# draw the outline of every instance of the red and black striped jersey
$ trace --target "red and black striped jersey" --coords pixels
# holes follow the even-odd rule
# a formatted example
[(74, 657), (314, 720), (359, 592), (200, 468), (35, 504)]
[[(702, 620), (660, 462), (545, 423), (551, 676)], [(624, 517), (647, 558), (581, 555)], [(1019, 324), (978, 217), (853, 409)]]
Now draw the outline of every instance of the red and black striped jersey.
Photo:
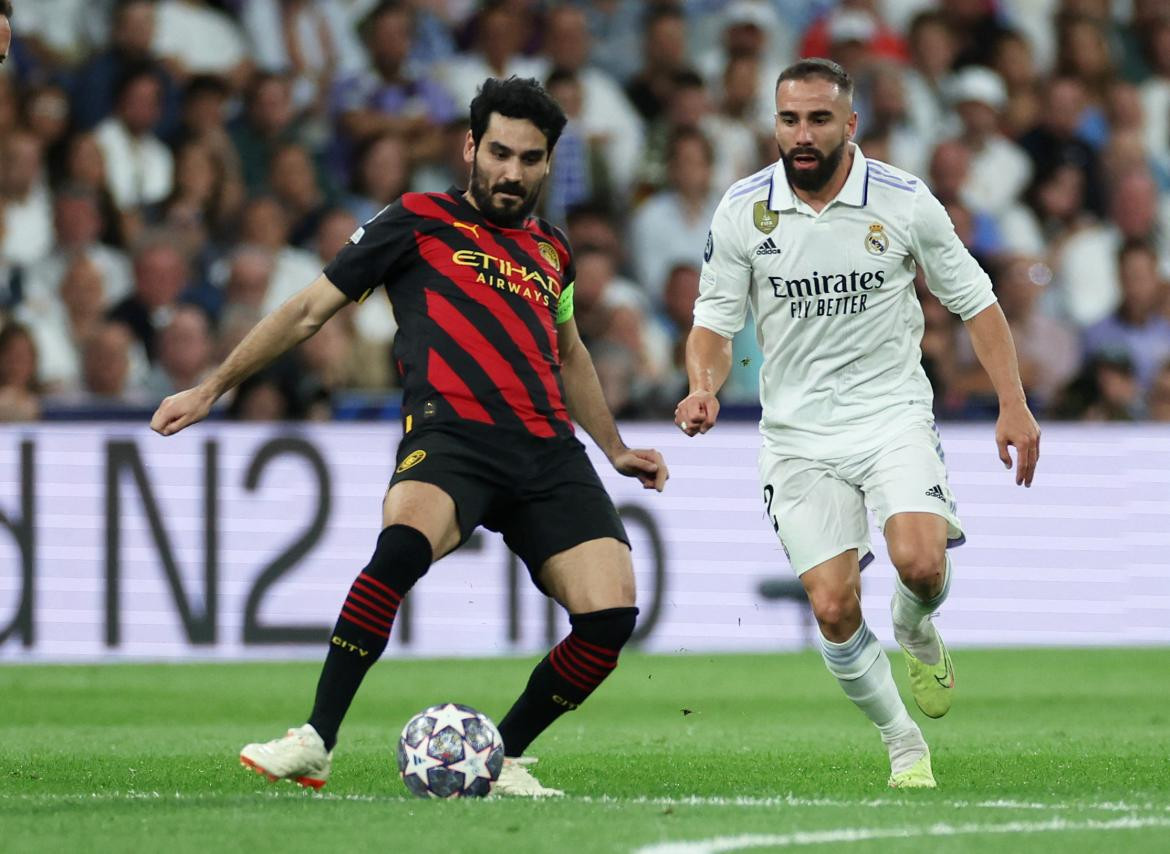
[(557, 325), (571, 317), (574, 268), (565, 234), (541, 219), (530, 218), (522, 228), (502, 228), (489, 222), (453, 187), (445, 193), (407, 193), (359, 229), (323, 273), (352, 300), (361, 301), (384, 284), (398, 325), (393, 348), (403, 387), (403, 413), (409, 427), (454, 420), (469, 420), (547, 438), (574, 435), (565, 403), (558, 350)]

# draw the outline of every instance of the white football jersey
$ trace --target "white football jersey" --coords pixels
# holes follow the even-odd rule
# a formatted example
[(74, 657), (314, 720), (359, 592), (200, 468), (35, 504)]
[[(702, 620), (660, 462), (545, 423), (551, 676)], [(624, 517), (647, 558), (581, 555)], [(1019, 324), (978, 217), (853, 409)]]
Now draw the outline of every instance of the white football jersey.
[(866, 159), (852, 142), (853, 164), (840, 194), (818, 213), (792, 193), (781, 161), (731, 186), (715, 211), (704, 257), (694, 323), (730, 339), (742, 328), (750, 305), (764, 362), (759, 365), (764, 443), (774, 453), (807, 458), (835, 458), (873, 450), (886, 436), (912, 422), (932, 419), (932, 390), (921, 364), (920, 344), (925, 322), (914, 288), (916, 265), (921, 265), (929, 288), (949, 310), (966, 320), (995, 302), (990, 280), (958, 238), (944, 208), (920, 179), (882, 162)]

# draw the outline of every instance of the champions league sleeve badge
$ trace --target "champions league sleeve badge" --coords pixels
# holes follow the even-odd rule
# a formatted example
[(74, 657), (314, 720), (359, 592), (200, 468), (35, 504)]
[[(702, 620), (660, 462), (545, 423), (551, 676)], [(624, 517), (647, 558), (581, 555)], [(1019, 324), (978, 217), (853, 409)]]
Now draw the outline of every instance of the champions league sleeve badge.
[(713, 235), (711, 230), (709, 230), (704, 251), (704, 261), (708, 263), (711, 259), (713, 254)]

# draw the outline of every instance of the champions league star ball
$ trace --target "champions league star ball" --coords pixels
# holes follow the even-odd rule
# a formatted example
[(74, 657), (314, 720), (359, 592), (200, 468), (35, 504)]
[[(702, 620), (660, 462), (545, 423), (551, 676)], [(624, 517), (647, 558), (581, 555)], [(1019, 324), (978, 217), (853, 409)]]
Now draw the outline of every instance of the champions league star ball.
[(442, 798), (486, 796), (500, 775), (504, 758), (504, 747), (501, 737), (492, 721), (485, 715), (465, 705), (448, 703), (431, 707), (417, 714), (408, 721), (398, 742), (397, 761), (401, 776), (408, 789), (416, 796)]

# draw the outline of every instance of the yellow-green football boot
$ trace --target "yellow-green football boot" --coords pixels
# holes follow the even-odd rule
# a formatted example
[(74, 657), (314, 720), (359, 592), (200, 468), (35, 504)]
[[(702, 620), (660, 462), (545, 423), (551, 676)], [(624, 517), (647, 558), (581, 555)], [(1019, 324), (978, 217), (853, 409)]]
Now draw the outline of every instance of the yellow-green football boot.
[(949, 654), (940, 636), (938, 638), (939, 655), (938, 663), (933, 665), (927, 664), (914, 656), (905, 646), (901, 646), (907, 663), (912, 692), (918, 706), (924, 714), (932, 718), (940, 718), (948, 712), (952, 704), (955, 682), (955, 674)]
[(929, 750), (923, 756), (907, 769), (901, 772), (891, 774), (887, 784), (891, 788), (936, 788), (937, 785), (933, 775)]

